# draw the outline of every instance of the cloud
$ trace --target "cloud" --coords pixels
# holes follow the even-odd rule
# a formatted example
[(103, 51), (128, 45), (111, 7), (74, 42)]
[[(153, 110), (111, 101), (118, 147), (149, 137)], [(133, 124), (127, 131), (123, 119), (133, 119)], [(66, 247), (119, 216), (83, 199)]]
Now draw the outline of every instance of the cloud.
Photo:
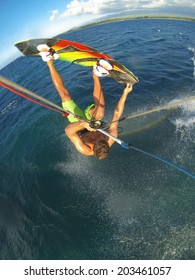
[(194, 9), (195, 5), (194, 0), (119, 0), (121, 1), (115, 0), (71, 0), (67, 5), (65, 11), (61, 13), (54, 12), (58, 10), (53, 10), (50, 19), (55, 20), (55, 19), (60, 20), (64, 18), (69, 17), (85, 15), (95, 15), (97, 16), (116, 13), (120, 13), (130, 11), (136, 10), (161, 8), (180, 7), (190, 8)]
[(50, 22), (51, 20), (51, 22), (55, 20), (57, 15), (58, 15), (59, 11), (57, 10), (52, 10), (51, 15), (49, 19)]
[(147, 3), (143, 3), (142, 7), (145, 8), (149, 8), (151, 9), (158, 8), (166, 6), (166, 0), (154, 0), (152, 1), (147, 1)]
[(160, 8), (177, 7), (187, 7), (189, 8), (194, 6), (194, 0), (150, 0), (152, 1), (147, 1), (148, 3), (142, 5), (143, 8)]
[(76, 16), (90, 14), (101, 14), (101, 7), (104, 6), (105, 6), (105, 1), (107, 4), (111, 1), (109, 0), (90, 0), (86, 1), (72, 0), (67, 6), (65, 12), (60, 15), (58, 19), (61, 19), (68, 16)]

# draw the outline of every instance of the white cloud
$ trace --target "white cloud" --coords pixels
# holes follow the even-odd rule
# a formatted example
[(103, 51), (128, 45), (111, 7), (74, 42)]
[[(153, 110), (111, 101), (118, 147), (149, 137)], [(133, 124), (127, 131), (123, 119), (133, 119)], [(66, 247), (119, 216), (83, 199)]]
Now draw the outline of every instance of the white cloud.
[(145, 8), (149, 8), (153, 9), (154, 8), (158, 8), (162, 7), (166, 5), (166, 0), (154, 0), (150, 1), (146, 1), (148, 2), (141, 7)]
[(104, 4), (109, 4), (110, 0), (92, 0), (84, 1), (76, 0), (72, 0), (67, 6), (65, 12), (60, 15), (58, 19), (61, 19), (68, 16), (75, 16), (89, 14), (101, 14), (101, 8), (106, 5)]
[(195, 8), (194, 0), (119, 0), (71, 0), (69, 4), (66, 7), (65, 11), (57, 17), (53, 15), (53, 19), (55, 18), (60, 20), (69, 16), (77, 16), (89, 14), (92, 15), (101, 15), (113, 13), (117, 13), (124, 12), (136, 9), (152, 9), (156, 8), (175, 7)]
[(58, 14), (59, 13), (58, 10), (52, 10), (51, 15), (49, 19), (50, 21), (54, 21), (56, 18), (56, 17)]

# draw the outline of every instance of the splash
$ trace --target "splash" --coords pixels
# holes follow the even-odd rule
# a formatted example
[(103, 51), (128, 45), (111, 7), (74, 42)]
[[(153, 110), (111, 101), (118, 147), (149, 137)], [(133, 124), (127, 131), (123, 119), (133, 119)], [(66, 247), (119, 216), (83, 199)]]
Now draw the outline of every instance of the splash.
[(193, 128), (195, 128), (195, 101), (192, 101), (188, 103), (182, 105), (183, 117), (180, 118), (178, 122), (178, 126), (184, 126), (190, 129)]
[(176, 132), (181, 134), (181, 140), (187, 140), (187, 139), (194, 143), (195, 143), (195, 105), (195, 101), (191, 101), (190, 103), (183, 104), (181, 107), (182, 111), (182, 115), (176, 119), (175, 119), (174, 123), (176, 127)]
[(188, 50), (192, 52), (193, 55), (191, 59), (193, 62), (194, 70), (193, 75), (195, 79), (195, 48), (189, 46), (188, 49)]

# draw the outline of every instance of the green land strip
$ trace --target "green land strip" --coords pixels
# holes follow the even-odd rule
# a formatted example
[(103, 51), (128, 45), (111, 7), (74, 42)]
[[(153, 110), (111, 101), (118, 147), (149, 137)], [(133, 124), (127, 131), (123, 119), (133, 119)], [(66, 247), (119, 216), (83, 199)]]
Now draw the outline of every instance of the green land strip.
[(146, 19), (164, 19), (177, 20), (194, 21), (195, 21), (195, 18), (189, 17), (176, 16), (158, 15), (147, 15), (143, 16), (138, 16), (134, 17), (130, 16), (120, 17), (110, 18), (102, 20), (97, 20), (91, 23), (85, 24), (78, 27), (75, 27), (70, 30), (64, 33), (67, 33), (82, 29), (87, 27), (91, 27), (92, 26), (104, 24), (121, 21), (139, 20)]
[(178, 20), (182, 20), (195, 21), (195, 18), (188, 17), (170, 16), (152, 16), (148, 15), (150, 16), (145, 16), (129, 17), (130, 16), (124, 17), (119, 17), (106, 19), (104, 20), (96, 21), (90, 24), (88, 24), (81, 26), (82, 28), (96, 25), (100, 24), (104, 24), (109, 23), (120, 21), (131, 20), (148, 19), (165, 19)]

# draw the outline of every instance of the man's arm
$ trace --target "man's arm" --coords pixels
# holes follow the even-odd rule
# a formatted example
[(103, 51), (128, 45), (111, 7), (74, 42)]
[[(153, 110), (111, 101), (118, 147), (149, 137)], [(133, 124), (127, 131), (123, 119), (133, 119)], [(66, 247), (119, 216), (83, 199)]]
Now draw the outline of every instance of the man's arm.
[[(125, 105), (126, 99), (128, 95), (132, 90), (132, 85), (127, 84), (126, 88), (125, 88), (121, 97), (114, 111), (113, 117), (111, 123), (109, 130), (109, 133), (116, 137), (118, 136), (118, 123), (120, 118), (123, 113)], [(115, 141), (113, 139), (109, 138), (109, 146), (113, 146), (112, 145)]]
[(91, 129), (87, 123), (83, 122), (75, 122), (70, 124), (65, 128), (65, 132), (69, 138), (76, 148), (78, 152), (79, 152), (84, 155), (89, 156), (93, 155), (94, 154), (92, 150), (88, 145), (84, 144), (81, 138), (79, 137), (78, 132), (79, 131), (84, 130), (82, 129), (86, 128), (90, 131), (93, 131), (93, 129)]

